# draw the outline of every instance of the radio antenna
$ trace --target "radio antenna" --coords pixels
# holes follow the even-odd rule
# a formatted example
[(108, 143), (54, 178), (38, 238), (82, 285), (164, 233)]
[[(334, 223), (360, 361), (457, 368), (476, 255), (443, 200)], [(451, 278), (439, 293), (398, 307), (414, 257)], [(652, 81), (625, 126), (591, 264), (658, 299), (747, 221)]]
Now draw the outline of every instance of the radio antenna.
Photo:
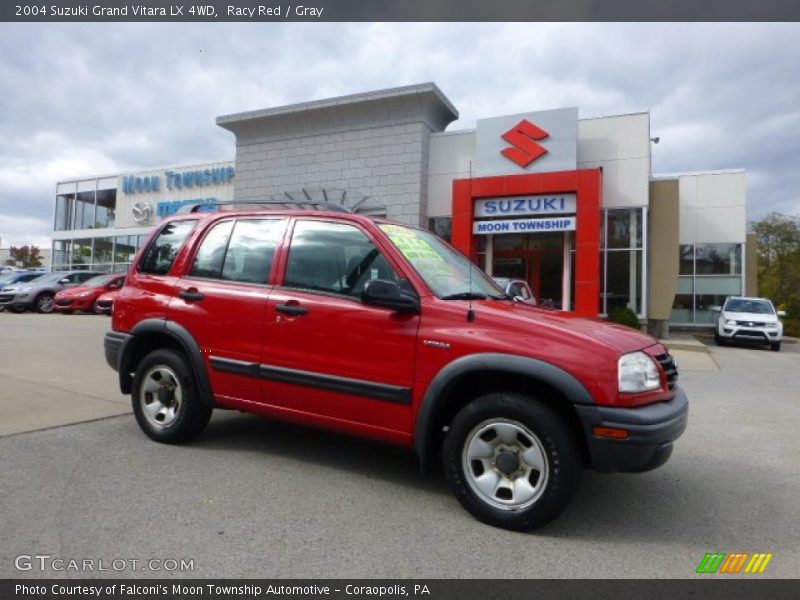
[[(472, 294), (472, 274), (473, 270), (472, 255), (471, 257), (472, 251), (470, 244), (470, 256), (468, 256), (468, 284), (469, 288), (468, 293), (468, 303), (467, 322), (474, 322), (476, 316), (472, 306), (473, 299)], [(472, 180), (473, 176), (472, 171), (472, 159), (469, 162), (469, 181), (470, 199), (472, 202)]]

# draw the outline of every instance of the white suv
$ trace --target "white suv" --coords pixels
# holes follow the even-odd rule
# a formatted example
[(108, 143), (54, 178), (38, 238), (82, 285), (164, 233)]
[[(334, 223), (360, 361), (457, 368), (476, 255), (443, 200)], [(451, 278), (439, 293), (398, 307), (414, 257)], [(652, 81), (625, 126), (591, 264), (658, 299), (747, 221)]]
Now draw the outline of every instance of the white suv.
[(715, 342), (722, 347), (728, 341), (767, 344), (774, 351), (780, 351), (783, 332), (783, 325), (779, 318), (786, 315), (784, 311), (776, 311), (771, 301), (763, 298), (739, 297), (729, 297), (721, 308), (716, 324), (715, 333)]

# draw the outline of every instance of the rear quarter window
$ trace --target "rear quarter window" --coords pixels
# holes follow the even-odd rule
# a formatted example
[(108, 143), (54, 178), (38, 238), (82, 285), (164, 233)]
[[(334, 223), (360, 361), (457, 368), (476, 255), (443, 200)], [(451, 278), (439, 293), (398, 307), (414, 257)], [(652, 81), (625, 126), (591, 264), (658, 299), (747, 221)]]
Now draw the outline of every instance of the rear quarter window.
[(138, 268), (139, 272), (152, 274), (163, 275), (168, 273), (187, 237), (197, 224), (197, 220), (183, 220), (168, 223), (151, 243), (140, 261)]

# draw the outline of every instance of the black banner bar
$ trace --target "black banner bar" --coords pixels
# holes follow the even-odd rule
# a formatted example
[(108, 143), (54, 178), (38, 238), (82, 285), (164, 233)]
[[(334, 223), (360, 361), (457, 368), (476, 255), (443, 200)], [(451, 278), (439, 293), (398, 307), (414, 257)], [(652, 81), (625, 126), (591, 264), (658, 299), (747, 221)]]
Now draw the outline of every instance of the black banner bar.
[(177, 0), (41, 0), (8, 0), (0, 3), (0, 21), (21, 22), (273, 22), (460, 22), (551, 21), (582, 22), (701, 21), (736, 22), (799, 21), (800, 17), (800, 3), (795, 0), (612, 0), (423, 0), (200, 0), (193, 1)]
[(547, 600), (562, 600), (591, 597), (595, 600), (607, 598), (634, 598), (638, 600), (677, 600), (683, 598), (701, 598), (705, 600), (752, 600), (756, 599), (787, 600), (797, 598), (798, 580), (764, 580), (753, 578), (737, 578), (719, 579), (702, 575), (692, 580), (364, 580), (208, 580), (118, 580), (106, 579), (0, 580), (0, 597), (4, 600), (31, 598), (42, 600), (81, 600), (89, 598), (104, 600), (157, 599), (168, 600), (252, 600), (256, 599), (297, 600), (327, 599), (334, 600), (489, 600), (508, 598)]

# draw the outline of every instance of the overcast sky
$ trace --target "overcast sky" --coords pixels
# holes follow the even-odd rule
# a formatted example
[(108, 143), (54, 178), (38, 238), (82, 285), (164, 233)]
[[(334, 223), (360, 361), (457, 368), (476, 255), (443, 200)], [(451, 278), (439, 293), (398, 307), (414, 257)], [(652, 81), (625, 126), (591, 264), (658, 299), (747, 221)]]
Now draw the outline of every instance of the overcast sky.
[(748, 169), (749, 216), (756, 219), (771, 211), (800, 214), (800, 24), (787, 24), (185, 24), (2, 24), (0, 28), (0, 232), (3, 247), (33, 242), (48, 248), (57, 179), (195, 162), (233, 159), (234, 135), (214, 125), (217, 115), (434, 80), (462, 114), (450, 130), (474, 127), (476, 118), (577, 105), (581, 118), (650, 110), (652, 134), (661, 138), (653, 153), (654, 173), (737, 168)]

